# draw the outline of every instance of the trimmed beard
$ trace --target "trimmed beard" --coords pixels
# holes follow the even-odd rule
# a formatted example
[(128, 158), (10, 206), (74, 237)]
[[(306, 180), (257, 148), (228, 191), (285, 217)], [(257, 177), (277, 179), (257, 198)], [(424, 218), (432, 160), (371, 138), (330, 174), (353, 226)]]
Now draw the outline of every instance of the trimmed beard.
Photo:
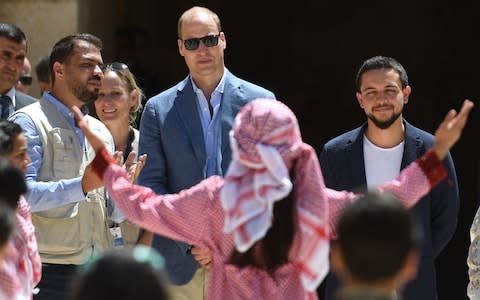
[(397, 112), (399, 113), (394, 113), (390, 118), (384, 121), (379, 120), (372, 114), (367, 114), (368, 119), (369, 119), (379, 128), (383, 130), (389, 128), (400, 116), (402, 112)]
[(76, 86), (72, 88), (72, 92), (76, 98), (83, 102), (83, 103), (87, 104), (91, 103), (97, 99), (99, 91), (99, 88), (96, 88), (92, 91), (90, 91), (85, 87)]

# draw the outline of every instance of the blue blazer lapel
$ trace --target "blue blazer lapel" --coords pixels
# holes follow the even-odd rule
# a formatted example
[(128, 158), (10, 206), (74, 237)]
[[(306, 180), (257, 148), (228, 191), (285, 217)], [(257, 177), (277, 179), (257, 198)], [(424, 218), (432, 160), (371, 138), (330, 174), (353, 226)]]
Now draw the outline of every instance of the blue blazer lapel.
[(241, 107), (245, 105), (246, 101), (239, 82), (234, 75), (233, 75), (227, 71), (224, 89), (224, 93), (222, 98), (221, 119), (221, 140), (219, 144), (221, 148), (222, 162), (221, 170), (223, 174), (225, 173), (231, 160), (231, 151), (229, 137), (229, 133), (233, 125), (234, 120)]
[(364, 154), (363, 147), (363, 140), (364, 132), (366, 128), (366, 123), (356, 131), (358, 134), (352, 136), (352, 138), (347, 141), (344, 152), (347, 158), (348, 163), (351, 176), (346, 176), (347, 178), (351, 178), (352, 182), (346, 185), (355, 187), (353, 191), (362, 192), (367, 192), (367, 186), (365, 170)]
[(404, 151), (402, 159), (402, 163), (401, 167), (402, 169), (412, 162), (417, 158), (420, 157), (422, 151), (424, 147), (423, 141), (418, 133), (414, 127), (404, 120), (405, 132), (405, 140)]
[(192, 150), (202, 170), (204, 169), (206, 159), (205, 144), (202, 127), (196, 101), (196, 96), (193, 90), (189, 77), (186, 80), (186, 84), (182, 90), (178, 92), (177, 96), (178, 98), (175, 102), (175, 107), (180, 121), (185, 129), (191, 143)]

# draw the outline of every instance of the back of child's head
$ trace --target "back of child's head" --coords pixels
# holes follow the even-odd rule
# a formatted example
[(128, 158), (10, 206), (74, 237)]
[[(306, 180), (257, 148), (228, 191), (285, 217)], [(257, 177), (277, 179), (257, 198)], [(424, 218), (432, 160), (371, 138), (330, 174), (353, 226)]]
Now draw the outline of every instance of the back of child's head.
[(3, 202), (5, 203), (13, 209), (17, 208), (17, 203), (19, 199), (22, 194), (26, 193), (27, 187), (25, 181), (23, 172), (21, 170), (14, 166), (7, 160), (1, 157), (0, 158), (0, 196)]
[(12, 151), (14, 146), (13, 142), (15, 138), (16, 137), (23, 132), (22, 128), (17, 124), (11, 121), (7, 120), (0, 120), (0, 156), (6, 155)]
[(106, 300), (110, 299), (115, 300), (140, 299), (145, 300), (165, 300), (169, 299), (166, 287), (166, 280), (163, 272), (164, 262), (163, 257), (152, 248), (140, 245), (130, 249), (116, 249), (99, 256), (79, 269), (71, 287), (70, 300), (79, 300), (83, 299), (96, 300)]
[(347, 268), (353, 277), (366, 281), (375, 281), (390, 278), (399, 272), (404, 264), (407, 256), (413, 250), (418, 250), (421, 242), (422, 234), (421, 228), (418, 222), (413, 216), (411, 211), (406, 208), (397, 198), (390, 194), (369, 193), (356, 201), (346, 208), (339, 220), (337, 227), (338, 238), (334, 243), (340, 249)]

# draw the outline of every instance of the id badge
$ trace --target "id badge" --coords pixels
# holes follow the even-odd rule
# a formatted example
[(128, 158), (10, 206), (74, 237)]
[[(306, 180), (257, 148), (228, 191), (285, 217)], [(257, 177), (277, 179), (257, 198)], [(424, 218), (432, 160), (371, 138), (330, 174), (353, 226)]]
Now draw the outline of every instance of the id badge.
[(118, 248), (122, 248), (124, 244), (124, 243), (120, 226), (117, 226), (109, 228), (111, 234), (114, 241), (114, 247)]

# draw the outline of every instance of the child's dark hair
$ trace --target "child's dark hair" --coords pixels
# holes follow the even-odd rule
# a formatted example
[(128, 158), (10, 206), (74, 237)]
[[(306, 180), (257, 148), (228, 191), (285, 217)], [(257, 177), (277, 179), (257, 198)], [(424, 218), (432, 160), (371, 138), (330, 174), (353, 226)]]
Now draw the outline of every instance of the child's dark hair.
[[(293, 242), (295, 229), (294, 206), (294, 199), (293, 197), (295, 186), (288, 196), (274, 203), (273, 220), (272, 225), (267, 232), (264, 238), (260, 240), (244, 253), (241, 253), (235, 250), (230, 257), (230, 263), (240, 267), (253, 266), (266, 271), (271, 274), (275, 272), (280, 267), (288, 262), (289, 258), (288, 256)], [(259, 246), (261, 250), (260, 259), (254, 247)], [(290, 176), (293, 182), (293, 175), (291, 172)]]
[(141, 245), (132, 248), (114, 249), (100, 256), (95, 258), (79, 269), (75, 279), (72, 281), (70, 289), (70, 300), (79, 300), (83, 299), (96, 300), (114, 299), (119, 300), (141, 299), (146, 300), (168, 300), (169, 296), (166, 287), (166, 281), (163, 270), (164, 264), (163, 258), (155, 249)]
[(13, 165), (7, 160), (1, 157), (0, 158), (0, 188), (0, 195), (2, 202), (6, 203), (11, 209), (16, 209), (19, 198), (27, 191), (27, 187), (25, 181), (23, 172), (19, 169)]
[(23, 132), (23, 131), (20, 125), (11, 121), (7, 120), (0, 120), (0, 156), (8, 154), (13, 150), (13, 141), (17, 136)]

